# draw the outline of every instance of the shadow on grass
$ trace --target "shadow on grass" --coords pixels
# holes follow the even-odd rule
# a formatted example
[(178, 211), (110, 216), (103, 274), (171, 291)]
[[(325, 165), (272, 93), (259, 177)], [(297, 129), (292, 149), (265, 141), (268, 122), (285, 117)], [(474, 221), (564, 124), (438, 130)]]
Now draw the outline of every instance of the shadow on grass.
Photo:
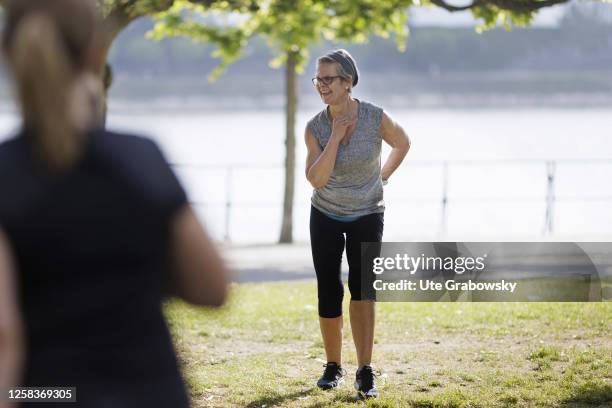
[(316, 402), (312, 404), (307, 406), (307, 408), (321, 408), (328, 407), (336, 403), (342, 403), (351, 404), (358, 403), (362, 404), (361, 400), (357, 397), (356, 393), (354, 394), (349, 393), (345, 392), (338, 392), (330, 391), (333, 393), (333, 397), (331, 400), (323, 401)]
[[(302, 397), (306, 397), (320, 392), (314, 387), (307, 390), (285, 394), (276, 394), (262, 397), (247, 403), (245, 407), (252, 408), (266, 406), (275, 406), (279, 405), (282, 406), (287, 402), (296, 400)], [(362, 403), (358, 397), (349, 393), (341, 392), (332, 392), (334, 397), (330, 400), (314, 402), (306, 407), (309, 408), (321, 408), (328, 407), (336, 403), (345, 403), (347, 404)]]
[[(587, 382), (574, 387), (571, 392), (571, 396), (564, 400), (560, 401), (562, 407), (576, 407), (599, 406), (604, 406), (603, 404), (612, 403), (612, 384), (607, 384), (599, 381), (597, 382)], [(606, 406), (612, 406), (611, 404)]]
[(274, 393), (271, 395), (264, 396), (249, 402), (245, 405), (246, 407), (255, 408), (255, 407), (260, 408), (263, 406), (273, 406), (282, 405), (287, 402), (291, 401), (304, 397), (312, 395), (315, 390), (313, 387), (309, 389), (304, 391), (295, 392), (286, 394)]

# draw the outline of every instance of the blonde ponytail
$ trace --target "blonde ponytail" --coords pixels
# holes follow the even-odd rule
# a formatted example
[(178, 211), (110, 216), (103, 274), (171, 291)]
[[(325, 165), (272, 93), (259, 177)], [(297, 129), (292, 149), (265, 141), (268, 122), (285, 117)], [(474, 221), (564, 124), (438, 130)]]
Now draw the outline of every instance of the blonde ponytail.
[(44, 13), (39, 12), (26, 15), (16, 28), (11, 48), (11, 58), (13, 70), (17, 84), (17, 91), (21, 102), (24, 125), (32, 139), (34, 149), (39, 156), (51, 169), (59, 171), (69, 169), (79, 158), (82, 150), (83, 138), (71, 119), (70, 102), (76, 73), (58, 29), (54, 20)]

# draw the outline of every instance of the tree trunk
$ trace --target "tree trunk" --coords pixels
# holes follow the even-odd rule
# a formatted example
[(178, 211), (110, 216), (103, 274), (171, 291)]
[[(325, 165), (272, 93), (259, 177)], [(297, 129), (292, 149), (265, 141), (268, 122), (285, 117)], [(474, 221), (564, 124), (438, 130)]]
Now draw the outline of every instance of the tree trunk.
[(97, 39), (96, 47), (98, 48), (97, 60), (94, 62), (96, 74), (98, 75), (102, 83), (102, 93), (99, 102), (101, 106), (99, 107), (100, 119), (99, 123), (102, 127), (106, 127), (106, 122), (108, 110), (108, 93), (113, 81), (113, 71), (108, 59), (113, 43), (117, 37), (136, 17), (127, 15), (124, 10), (120, 8), (116, 8), (107, 16), (102, 20), (100, 33)]
[(112, 67), (109, 62), (106, 62), (104, 72), (102, 75), (102, 86), (101, 105), (100, 109), (101, 113), (101, 117), (100, 122), (102, 127), (106, 129), (106, 124), (108, 113), (108, 93), (112, 85), (113, 79), (113, 72)]
[[(101, 92), (98, 109), (99, 119), (98, 124), (104, 128), (106, 127), (106, 122), (108, 110), (108, 93), (113, 81), (113, 73), (112, 68), (108, 60), (109, 53), (113, 43), (119, 31), (115, 32), (117, 33), (109, 34), (107, 31), (106, 35), (101, 37), (96, 45), (98, 49), (97, 61), (95, 61), (95, 71), (101, 82)], [(109, 24), (106, 21), (102, 24)]]
[(295, 153), (296, 147), (295, 128), (297, 105), (297, 76), (296, 72), (297, 56), (297, 52), (289, 51), (287, 55), (286, 70), (286, 140), (285, 181), (282, 223), (279, 243), (289, 243), (293, 242), (293, 207), (295, 184)]

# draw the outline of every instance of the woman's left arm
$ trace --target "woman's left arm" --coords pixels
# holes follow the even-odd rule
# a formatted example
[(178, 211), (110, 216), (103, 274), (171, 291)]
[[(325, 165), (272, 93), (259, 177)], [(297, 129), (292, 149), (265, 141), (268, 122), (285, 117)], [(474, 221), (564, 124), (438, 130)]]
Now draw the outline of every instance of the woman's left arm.
[(411, 142), (410, 139), (404, 130), (398, 123), (391, 119), (389, 115), (383, 111), (380, 131), (385, 142), (393, 148), (381, 171), (381, 176), (383, 181), (387, 180), (399, 166), (408, 152), (411, 146)]
[[(17, 295), (15, 270), (8, 240), (0, 226), (0, 390), (5, 390), (16, 386), (20, 380), (21, 365), (23, 356), (21, 317), (20, 319), (17, 303)], [(0, 400), (0, 408), (8, 407), (12, 407), (13, 405), (5, 401)]]

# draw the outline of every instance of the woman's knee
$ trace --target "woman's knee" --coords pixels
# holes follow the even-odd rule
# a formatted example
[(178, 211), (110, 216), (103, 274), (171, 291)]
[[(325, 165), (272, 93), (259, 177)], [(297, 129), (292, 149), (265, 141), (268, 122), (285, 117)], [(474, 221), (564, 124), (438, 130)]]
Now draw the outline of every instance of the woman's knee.
[(334, 318), (342, 315), (342, 305), (344, 293), (344, 289), (342, 284), (338, 285), (323, 287), (319, 284), (318, 298), (318, 309), (320, 317), (329, 318)]

